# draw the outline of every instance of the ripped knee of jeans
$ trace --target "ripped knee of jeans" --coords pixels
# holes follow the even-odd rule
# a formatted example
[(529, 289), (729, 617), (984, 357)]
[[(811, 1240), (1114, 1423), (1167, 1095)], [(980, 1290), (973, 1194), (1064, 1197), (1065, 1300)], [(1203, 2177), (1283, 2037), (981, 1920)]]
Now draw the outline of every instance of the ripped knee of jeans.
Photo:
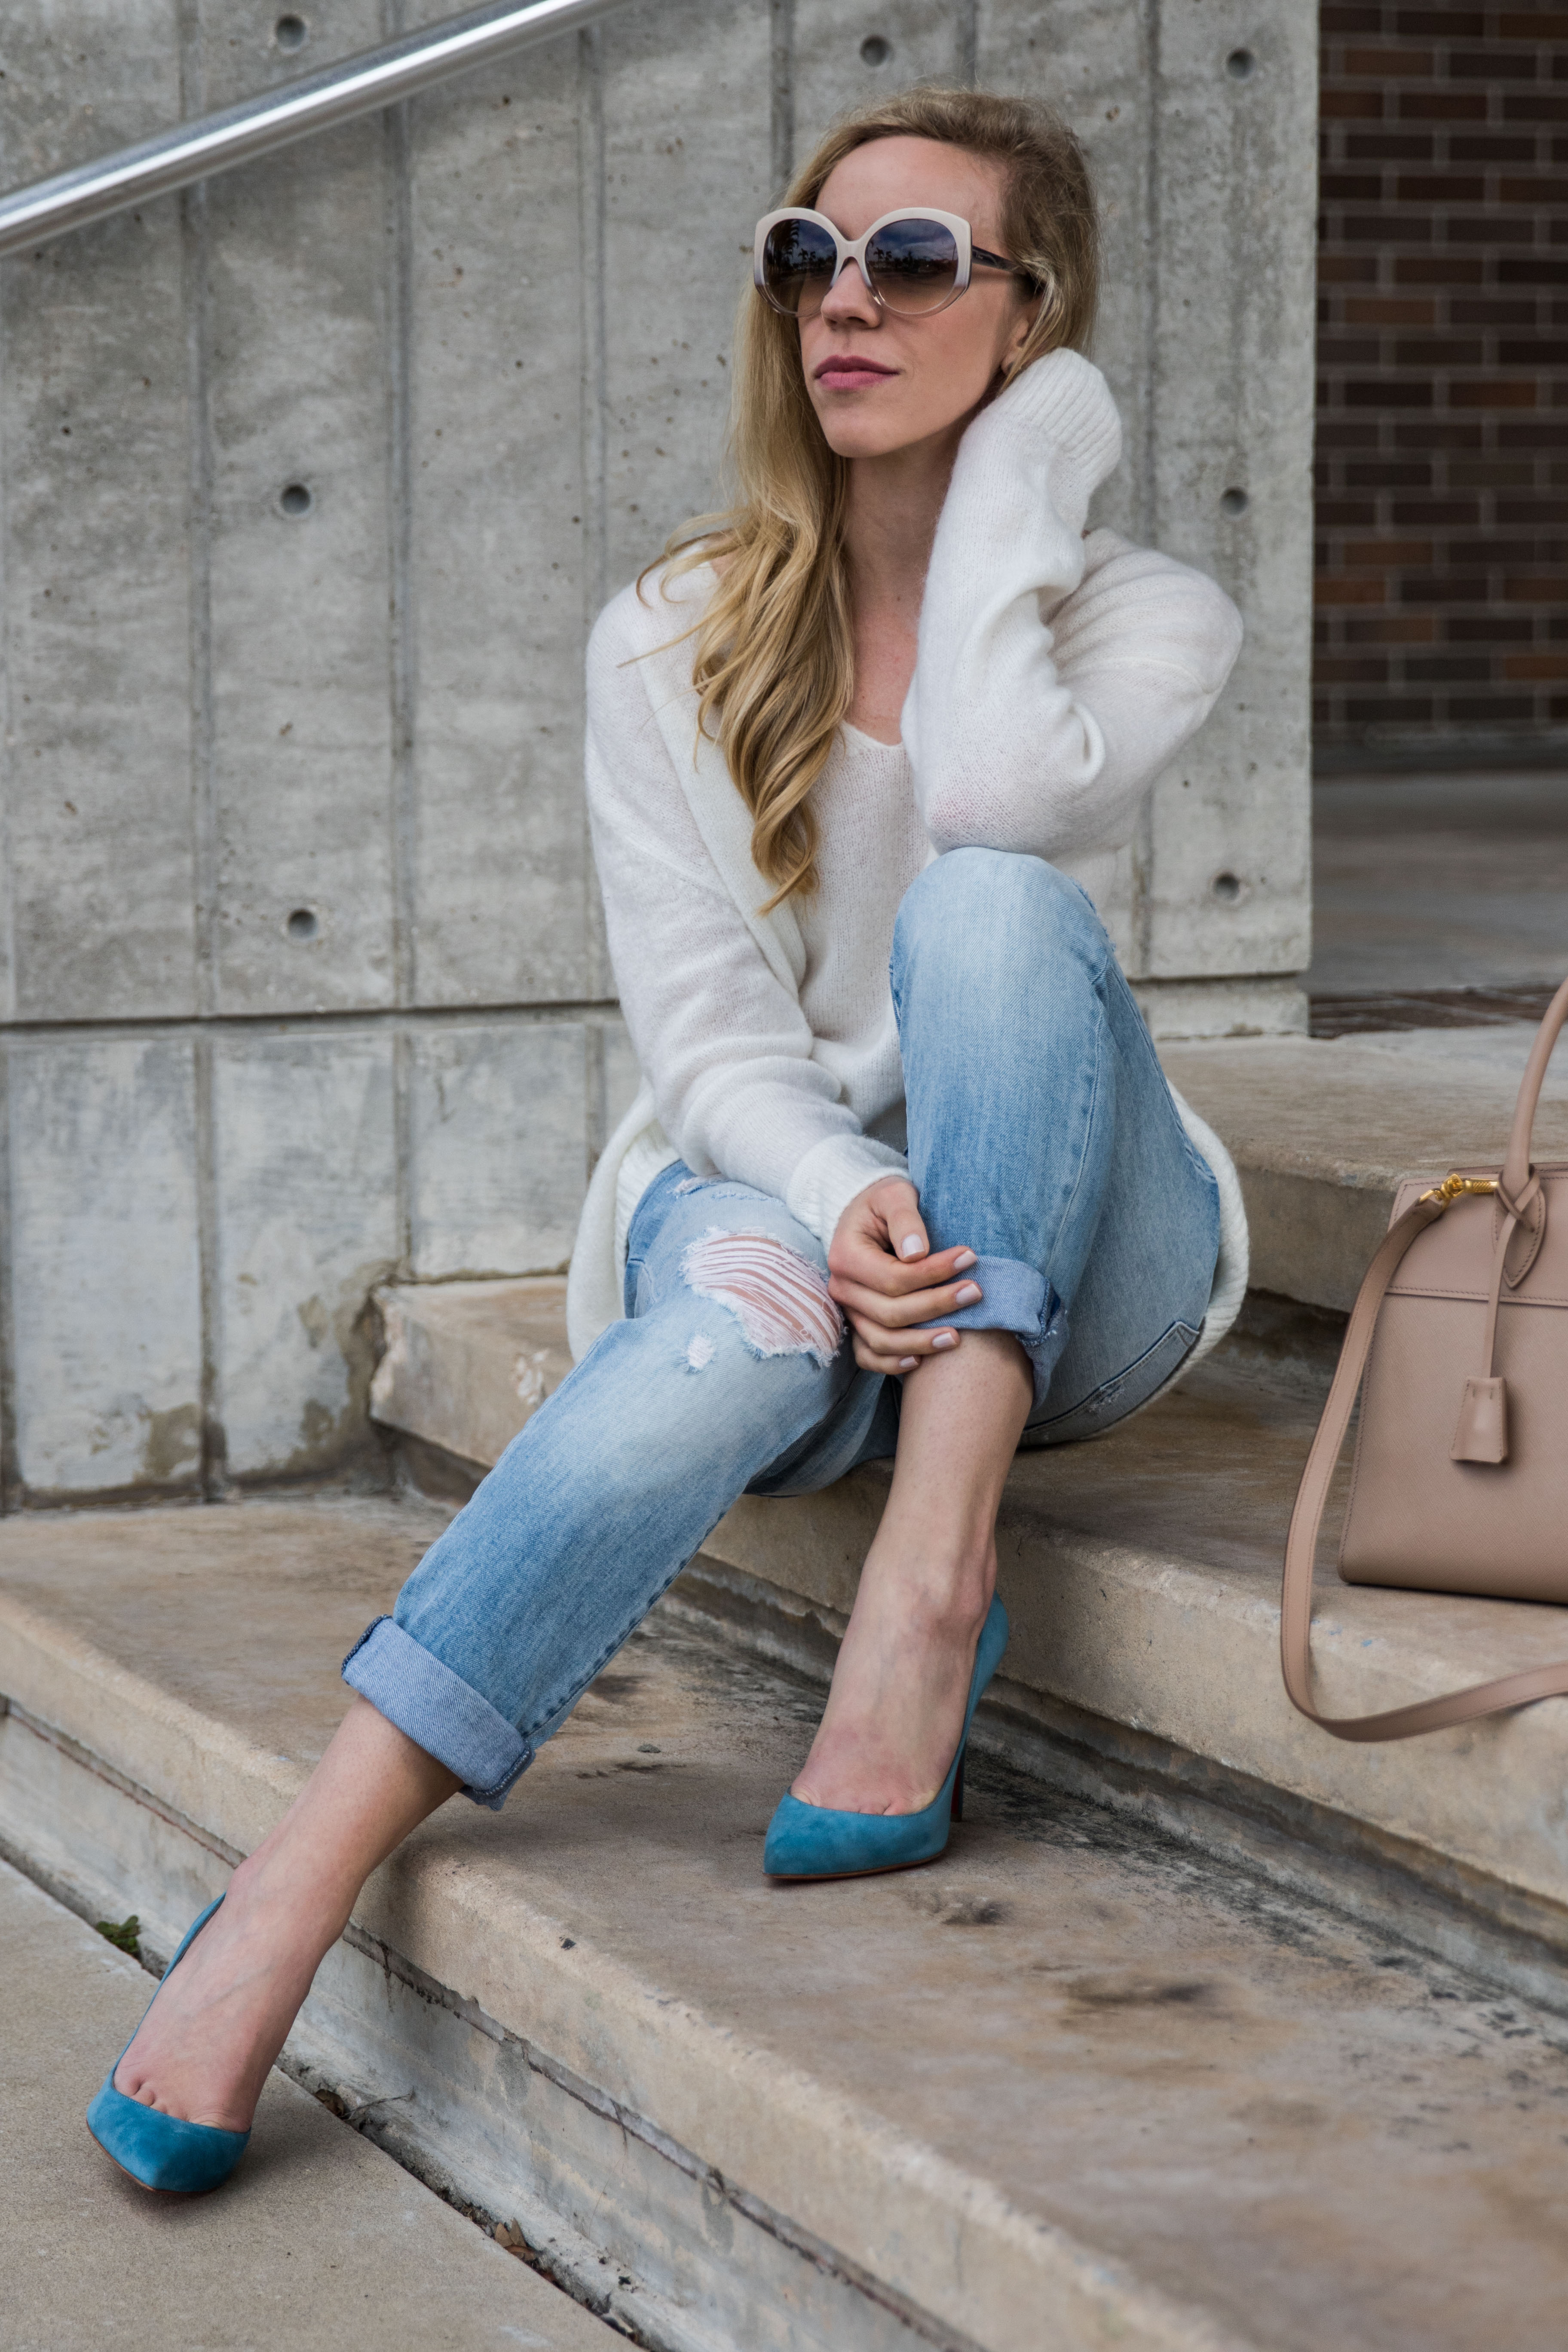
[(760, 1231), (727, 1232), (714, 1228), (689, 1244), (681, 1259), (681, 1275), (689, 1288), (733, 1313), (751, 1349), (761, 1358), (807, 1353), (824, 1370), (835, 1360), (843, 1340), (844, 1320), (821, 1272), (808, 1258), (771, 1234)]

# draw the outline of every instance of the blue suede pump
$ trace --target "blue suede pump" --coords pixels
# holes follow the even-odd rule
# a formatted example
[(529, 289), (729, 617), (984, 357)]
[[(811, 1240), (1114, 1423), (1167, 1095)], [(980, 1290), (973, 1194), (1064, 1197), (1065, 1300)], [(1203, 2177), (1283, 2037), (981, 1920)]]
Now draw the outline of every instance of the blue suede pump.
[(970, 1727), (978, 1701), (999, 1664), (1008, 1639), (1008, 1619), (999, 1598), (994, 1598), (978, 1643), (966, 1711), (958, 1748), (942, 1787), (930, 1805), (912, 1814), (872, 1814), (816, 1807), (787, 1794), (781, 1800), (769, 1828), (763, 1855), (764, 1872), (773, 1878), (805, 1879), (865, 1874), (911, 1867), (935, 1859), (946, 1847), (952, 1819), (962, 1817), (963, 1765)]
[[(144, 2189), (167, 2194), (192, 2195), (214, 2189), (231, 2173), (243, 2153), (251, 2135), (196, 2124), (160, 2112), (118, 2092), (112, 2084), (118, 2058), (86, 2113), (89, 2130), (120, 2168)], [(202, 1912), (187, 1932), (165, 1971), (165, 1979), (221, 1904), (222, 1896)]]

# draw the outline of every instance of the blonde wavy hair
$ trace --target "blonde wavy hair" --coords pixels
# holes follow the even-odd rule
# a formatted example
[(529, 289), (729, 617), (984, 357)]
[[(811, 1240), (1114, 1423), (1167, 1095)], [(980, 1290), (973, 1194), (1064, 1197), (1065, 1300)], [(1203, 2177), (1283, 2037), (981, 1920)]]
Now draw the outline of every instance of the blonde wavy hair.
[[(727, 512), (695, 519), (672, 536), (658, 562), (670, 580), (710, 561), (721, 564), (717, 587), (693, 631), (700, 730), (717, 742), (752, 818), (752, 861), (773, 889), (764, 911), (816, 886), (817, 826), (811, 799), (854, 693), (853, 642), (843, 531), (848, 466), (826, 443), (805, 386), (796, 324), (748, 289), (739, 316), (728, 457), (737, 498)], [(784, 192), (784, 204), (813, 206), (832, 171), (854, 148), (880, 138), (908, 134), (941, 142), (1002, 165), (1004, 247), (1035, 279), (1040, 304), (1014, 373), (1055, 349), (1088, 341), (1098, 294), (1099, 223), (1086, 160), (1074, 132), (1044, 103), (960, 88), (922, 87), (845, 116), (827, 133)]]

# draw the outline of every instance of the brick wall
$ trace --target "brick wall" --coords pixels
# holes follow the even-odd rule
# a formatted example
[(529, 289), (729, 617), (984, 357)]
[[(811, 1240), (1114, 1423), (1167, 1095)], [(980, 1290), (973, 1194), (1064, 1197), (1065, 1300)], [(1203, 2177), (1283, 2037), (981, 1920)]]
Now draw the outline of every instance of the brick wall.
[(1429, 751), (1496, 759), (1568, 743), (1568, 8), (1561, 5), (1417, 5), (1322, 0), (1315, 739), (1321, 764), (1409, 761)]

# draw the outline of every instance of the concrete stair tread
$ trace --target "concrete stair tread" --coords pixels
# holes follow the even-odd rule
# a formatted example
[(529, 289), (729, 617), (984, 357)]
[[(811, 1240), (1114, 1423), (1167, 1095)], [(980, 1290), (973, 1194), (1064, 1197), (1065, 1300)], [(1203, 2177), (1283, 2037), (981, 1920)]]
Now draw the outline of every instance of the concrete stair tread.
[[(936, 1870), (826, 1888), (770, 1889), (758, 1867), (767, 1814), (803, 1752), (816, 1698), (662, 1610), (620, 1656), (499, 1816), (454, 1801), (374, 1881), (357, 1916), (361, 1937), (452, 1999), (491, 2039), (507, 2034), (621, 2117), (620, 2133), (701, 2174), (718, 2242), (762, 2215), (850, 2278), (888, 2287), (908, 2323), (892, 2335), (748, 2333), (679, 2336), (664, 2304), (643, 2306), (645, 2332), (666, 2343), (848, 2341), (985, 2345), (1319, 2346), (1327, 2311), (1337, 2344), (1437, 2347), (1549, 2340), (1568, 2274), (1546, 2183), (1560, 2179), (1568, 2064), (1533, 2013), (1353, 1925), (983, 1761), (973, 1817)], [(84, 1811), (117, 1780), (222, 1879), (217, 1853), (252, 1845), (287, 1801), (342, 1709), (334, 1663), (441, 1517), (418, 1507), (255, 1505), (17, 1524), (0, 1528), (0, 1626), (8, 1841), (36, 1843), (35, 1866), (90, 1893), (113, 1859)], [(301, 2063), (344, 2042), (344, 1992), (328, 1983), (303, 2023)], [(28, 1773), (74, 1747), (83, 1793), (28, 1811)], [(464, 2127), (422, 2079), (414, 2114), (455, 2147)], [(593, 2210), (615, 2261), (633, 2262), (610, 2186)], [(236, 1702), (245, 1660), (270, 1652), (267, 1692)], [(413, 2048), (386, 2055), (371, 2092), (402, 2091)], [(495, 2116), (479, 2116), (474, 2166), (496, 2171)], [(164, 1670), (169, 1611), (188, 1629), (178, 1674)], [(178, 1932), (151, 1885), (140, 1901), (163, 1937)], [(612, 2309), (636, 2321), (636, 2285)]]
[(558, 1277), (384, 1286), (376, 1295), (383, 1320), (384, 1348), (373, 1381), (370, 1408), (376, 1418), (458, 1456), (492, 1464), (530, 1413), (572, 1369), (565, 1336), (565, 1282)]
[(0, 2267), (5, 2277), (5, 2343), (15, 2352), (90, 2352), (124, 2338), (186, 2346), (277, 2344), (307, 2352), (376, 2344), (448, 2352), (533, 2346), (541, 2352), (592, 2352), (625, 2340), (499, 2246), (291, 2082), (275, 2073), (265, 2088), (241, 2179), (212, 2199), (180, 2207), (149, 2199), (115, 2172), (87, 2134), (82, 2117), (110, 2056), (131, 2037), (154, 1988), (146, 1972), (27, 1879), (0, 1862), (0, 1944), (5, 1979), (5, 2134), (0, 2138)]

